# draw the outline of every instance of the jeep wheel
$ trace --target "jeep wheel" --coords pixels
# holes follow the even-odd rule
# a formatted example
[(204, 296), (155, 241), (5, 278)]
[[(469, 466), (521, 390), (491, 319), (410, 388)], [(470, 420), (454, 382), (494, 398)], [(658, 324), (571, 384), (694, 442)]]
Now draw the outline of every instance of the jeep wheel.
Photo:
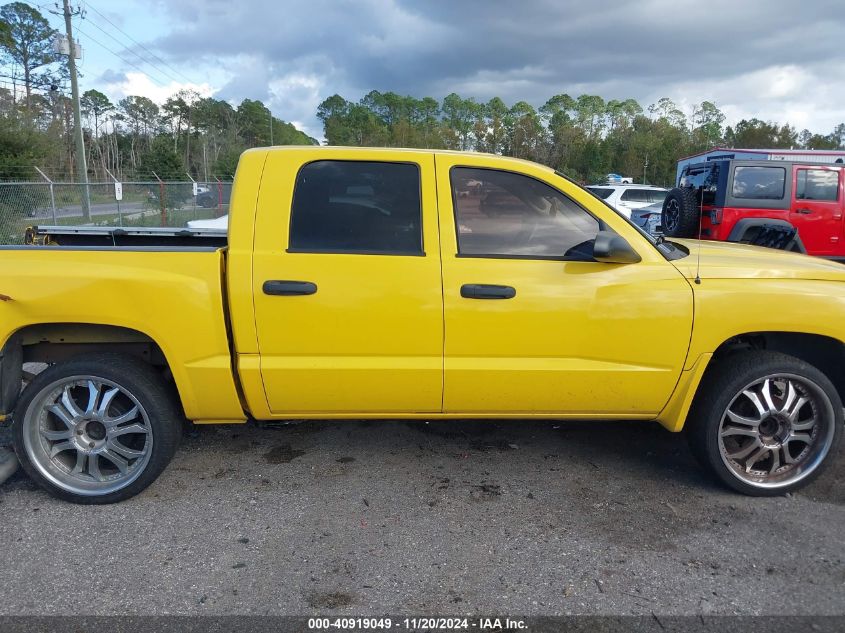
[(685, 238), (698, 236), (699, 218), (700, 213), (697, 199), (694, 190), (687, 188), (673, 188), (667, 195), (664, 201), (661, 215), (662, 231), (665, 236), (670, 237)]
[(793, 357), (773, 352), (758, 351), (738, 354), (725, 359), (711, 369), (695, 399), (686, 430), (691, 449), (701, 463), (729, 487), (745, 494), (760, 496), (781, 495), (804, 486), (819, 474), (840, 441), (843, 424), (842, 404), (836, 389), (827, 377), (813, 366)]
[(140, 492), (155, 480), (173, 456), (181, 434), (180, 416), (167, 387), (151, 367), (136, 359), (115, 354), (95, 354), (52, 365), (36, 376), (24, 391), (14, 413), (13, 439), (22, 467), (32, 479), (57, 498), (84, 504), (100, 504), (121, 501)]

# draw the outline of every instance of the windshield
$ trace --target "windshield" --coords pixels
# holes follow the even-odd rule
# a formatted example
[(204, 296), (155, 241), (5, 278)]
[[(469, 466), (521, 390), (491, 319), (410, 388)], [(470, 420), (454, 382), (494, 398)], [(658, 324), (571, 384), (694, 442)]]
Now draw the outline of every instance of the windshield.
[[(596, 190), (601, 190), (605, 188), (587, 186), (583, 188), (596, 197), (602, 204), (613, 212), (636, 230), (643, 236), (666, 258), (670, 260), (679, 259), (689, 255), (688, 251), (671, 242), (667, 241), (663, 238), (657, 239), (645, 230), (638, 226), (627, 217), (606, 202)], [(556, 170), (555, 174), (574, 184), (578, 184), (566, 175)], [(658, 192), (664, 194), (668, 194), (668, 192)]]

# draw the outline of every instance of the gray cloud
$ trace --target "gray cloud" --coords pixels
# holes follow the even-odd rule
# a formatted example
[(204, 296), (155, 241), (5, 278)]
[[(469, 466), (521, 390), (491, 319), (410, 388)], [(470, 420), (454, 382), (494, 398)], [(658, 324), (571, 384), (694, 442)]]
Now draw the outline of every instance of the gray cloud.
[[(171, 32), (154, 43), (177, 63), (222, 66), (234, 76), (219, 95), (235, 98), (268, 98), (279, 115), (306, 123), (312, 133), (319, 133), (314, 118), (315, 103), (336, 92), (355, 99), (372, 89), (439, 98), (453, 91), (482, 100), (498, 95), (509, 103), (524, 99), (538, 106), (554, 93), (596, 92), (607, 98), (635, 98), (645, 105), (664, 94), (682, 103), (711, 98), (733, 115), (784, 119), (787, 112), (824, 132), (845, 94), (845, 75), (840, 62), (845, 20), (841, 0), (819, 0), (800, 4), (762, 0), (638, 0), (593, 0), (589, 2), (550, 0), (493, 1), (315, 0), (304, 4), (268, 0), (234, 3), (229, 0), (158, 0), (173, 18)], [(778, 73), (794, 73), (796, 86), (766, 96), (765, 85)]]
[(126, 75), (124, 72), (111, 69), (107, 69), (97, 77), (97, 81), (100, 82), (109, 84), (112, 83), (118, 83), (123, 81), (126, 79)]

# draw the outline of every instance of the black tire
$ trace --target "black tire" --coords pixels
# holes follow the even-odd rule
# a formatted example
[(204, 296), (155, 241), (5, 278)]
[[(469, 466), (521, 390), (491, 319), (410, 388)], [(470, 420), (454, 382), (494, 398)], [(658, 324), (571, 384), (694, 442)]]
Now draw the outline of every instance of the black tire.
[(696, 237), (698, 233), (700, 220), (700, 210), (695, 190), (683, 187), (670, 190), (663, 204), (661, 219), (662, 232), (666, 237), (685, 238)]
[[(786, 494), (807, 485), (821, 473), (837, 452), (843, 432), (843, 411), (840, 396), (829, 378), (815, 367), (797, 358), (776, 352), (750, 351), (733, 354), (716, 361), (708, 371), (695, 397), (685, 428), (691, 450), (701, 464), (725, 485), (741, 493), (754, 496), (774, 496)], [(745, 437), (747, 428), (741, 423), (736, 425), (727, 410), (739, 406), (746, 390), (754, 391), (756, 382), (772, 376), (780, 376), (801, 388), (806, 388), (813, 401), (796, 409), (796, 417), (809, 406), (815, 420), (816, 409), (820, 412), (818, 426), (801, 435), (816, 437), (815, 444), (805, 444), (806, 457), (802, 463), (800, 453), (795, 464), (790, 464), (784, 456), (795, 451), (789, 448), (790, 440), (777, 443), (795, 431), (788, 420), (773, 415), (769, 424), (785, 428), (767, 440), (762, 431), (763, 424), (752, 428), (758, 437)], [(742, 472), (742, 468), (732, 459), (750, 448), (753, 452), (748, 460), (771, 441), (771, 446), (781, 446), (772, 450), (758, 463), (752, 462), (751, 467), (761, 463), (774, 469), (767, 476), (754, 477), (758, 470)], [(768, 392), (775, 408), (789, 401), (777, 394), (777, 378), (771, 378), (776, 394)], [(732, 454), (726, 443), (741, 441), (746, 444), (732, 444), (738, 451)], [(796, 390), (795, 396), (800, 402), (801, 392)], [(745, 406), (754, 406), (750, 398)], [(764, 442), (752, 447), (754, 441), (760, 442)], [(760, 419), (768, 419), (761, 412)], [(764, 396), (759, 402), (767, 402)]]
[[(79, 504), (109, 504), (127, 499), (141, 492), (158, 477), (173, 457), (182, 435), (183, 417), (172, 390), (151, 366), (137, 358), (111, 353), (97, 353), (81, 356), (48, 367), (29, 383), (22, 394), (13, 414), (12, 433), (14, 446), (23, 470), (37, 483), (55, 497)], [(151, 446), (145, 453), (145, 464), (140, 465), (123, 487), (105, 492), (87, 491), (83, 494), (62, 486), (58, 480), (52, 480), (41, 471), (49, 472), (57, 467), (54, 460), (42, 459), (41, 466), (36, 465), (33, 455), (40, 454), (40, 449), (29, 452), (27, 446), (33, 447), (32, 433), (40, 437), (32, 428), (35, 423), (32, 418), (43, 403), (44, 390), (59, 384), (60, 380), (78, 376), (92, 377), (106, 381), (105, 388), (119, 387), (122, 391), (110, 403), (126, 392), (140, 405), (138, 410), (143, 417), (143, 443), (148, 436)], [(73, 474), (54, 470), (67, 480), (73, 478)], [(79, 450), (66, 449), (71, 459), (79, 454)], [(99, 456), (92, 461), (109, 465)], [(115, 474), (118, 479), (113, 485), (120, 485), (119, 475)], [(78, 428), (75, 435), (83, 435)], [(73, 432), (69, 432), (72, 438), (76, 437)], [(83, 471), (83, 477), (90, 476)], [(110, 441), (105, 436), (103, 442)]]
[(210, 196), (206, 195), (205, 196), (201, 196), (198, 200), (200, 206), (207, 209), (216, 207), (216, 200)]

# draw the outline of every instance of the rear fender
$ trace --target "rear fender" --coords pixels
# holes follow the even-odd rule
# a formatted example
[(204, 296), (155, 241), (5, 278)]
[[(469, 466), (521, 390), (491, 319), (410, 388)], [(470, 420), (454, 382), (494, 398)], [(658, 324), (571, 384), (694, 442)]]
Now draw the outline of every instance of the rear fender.
[(786, 241), (783, 250), (797, 252), (806, 254), (807, 252), (794, 226), (786, 220), (771, 218), (743, 218), (736, 222), (727, 237), (727, 241), (732, 242), (748, 242), (750, 238), (752, 242), (760, 232), (762, 230), (770, 227), (794, 231), (794, 237)]

